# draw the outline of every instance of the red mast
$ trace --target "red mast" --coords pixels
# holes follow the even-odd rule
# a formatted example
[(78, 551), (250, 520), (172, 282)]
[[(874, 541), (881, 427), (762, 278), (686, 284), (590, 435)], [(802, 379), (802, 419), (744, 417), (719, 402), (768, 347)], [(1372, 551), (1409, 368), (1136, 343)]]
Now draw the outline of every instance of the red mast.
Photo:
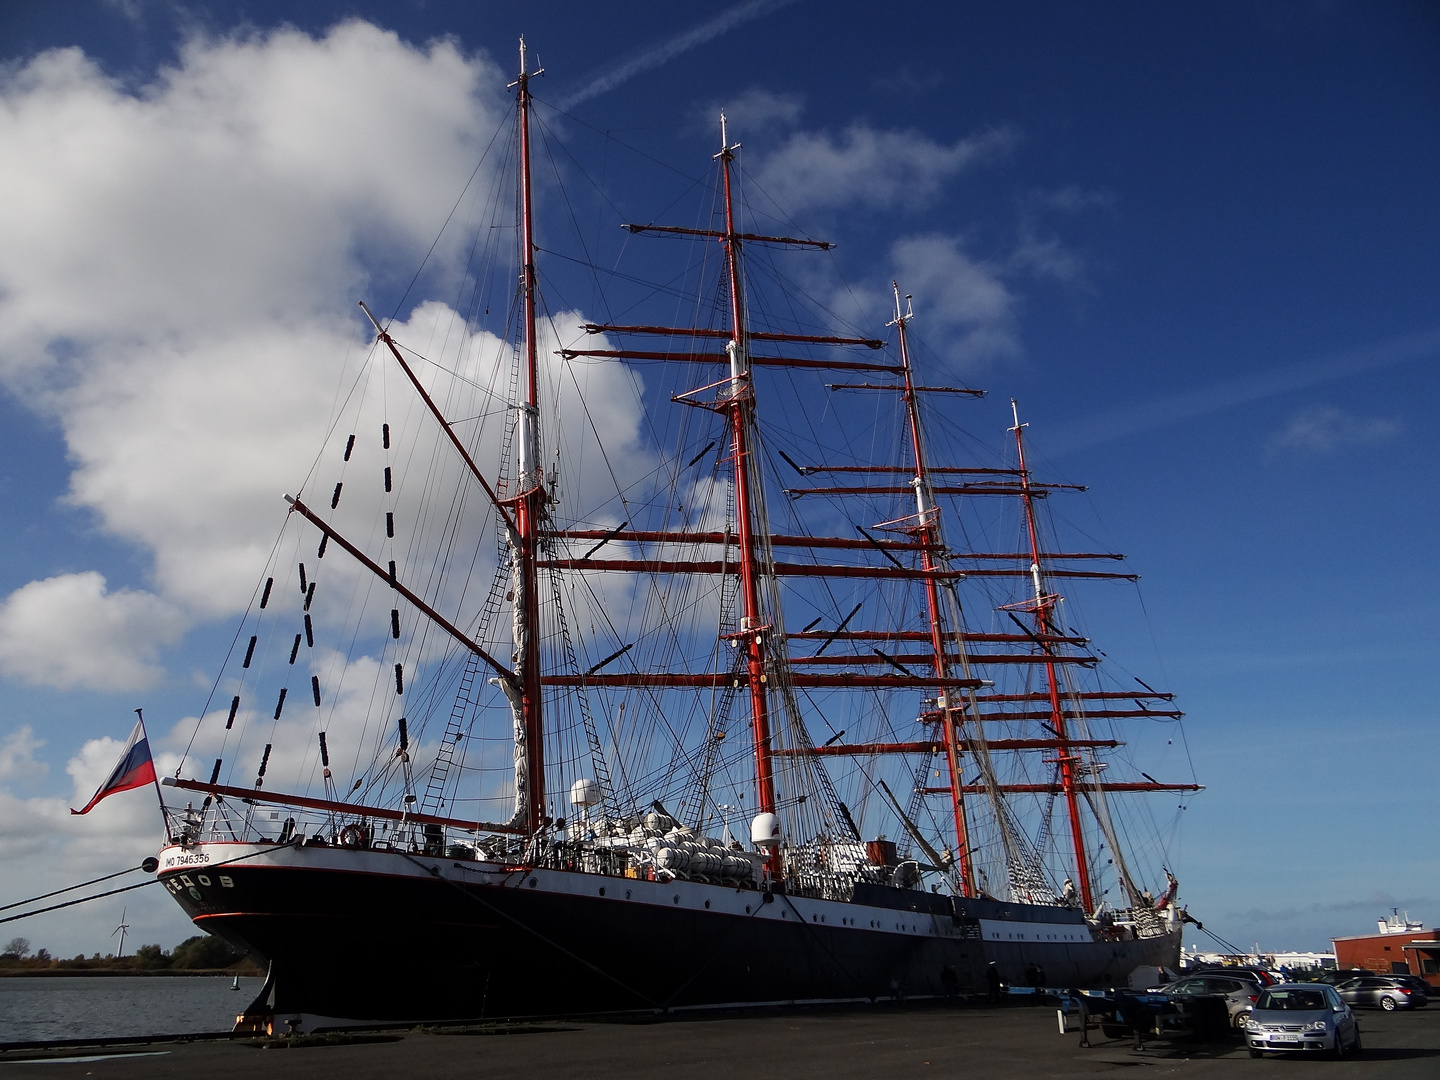
[(933, 499), (922, 439), (917, 393), (914, 385), (908, 345), (907, 326), (913, 314), (908, 308), (902, 313), (898, 282), (892, 282), (895, 300), (895, 318), (904, 383), (904, 396), (909, 422), (916, 475), (913, 482), (917, 503), (917, 523), (912, 532), (921, 543), (921, 565), (926, 572), (925, 586), (934, 669), (938, 681), (936, 706), (944, 734), (950, 794), (956, 842), (956, 858), (960, 873), (962, 896), (976, 896), (973, 867), (963, 800), (957, 733), (949, 696), (952, 691), (945, 682), (950, 675), (937, 579), (932, 572), (940, 569), (934, 555), (942, 546), (938, 507)]
[(1031, 571), (1035, 595), (1034, 601), (1027, 607), (1034, 616), (1036, 636), (1041, 638), (1045, 659), (1050, 722), (1058, 741), (1057, 761), (1060, 771), (1060, 789), (1066, 801), (1070, 823), (1080, 895), (1086, 912), (1092, 912), (1094, 908), (1088, 861), (1075, 784), (1079, 759), (1068, 738), (1065, 713), (1061, 703), (1053, 645), (1043, 641), (1044, 637), (1058, 633), (1050, 619), (1059, 597), (1044, 588), (1034, 502), (1035, 495), (1026, 462), (1022, 431), (1023, 426), (1018, 419), (1018, 403), (1012, 398), (1013, 430), (1017, 446), (1020, 483), (1032, 560)]
[[(776, 808), (771, 750), (771, 736), (766, 679), (766, 633), (772, 628), (765, 624), (759, 597), (759, 571), (756, 545), (754, 504), (756, 497), (752, 452), (754, 411), (754, 397), (750, 372), (740, 260), (741, 240), (735, 226), (730, 168), (740, 144), (729, 145), (722, 112), (722, 151), (715, 157), (721, 162), (726, 233), (719, 239), (726, 251), (730, 296), (731, 334), (726, 346), (731, 372), (726, 414), (729, 419), (737, 517), (737, 533), (743, 614), (738, 637), (746, 651), (759, 813), (774, 813)], [(771, 856), (772, 872), (780, 872), (778, 848)]]
[(524, 397), (519, 406), (517, 492), (515, 499), (515, 557), (518, 561), (520, 594), (515, 597), (518, 663), (521, 701), (520, 710), (525, 744), (528, 797), (528, 828), (532, 833), (543, 826), (546, 819), (543, 730), (539, 637), (540, 624), (537, 579), (537, 542), (545, 507), (544, 474), (539, 445), (539, 398), (535, 252), (533, 225), (529, 115), (531, 99), (528, 83), (533, 74), (526, 70), (526, 48), (522, 37), (520, 44), (520, 72), (516, 83), (520, 153), (521, 244), (525, 370)]

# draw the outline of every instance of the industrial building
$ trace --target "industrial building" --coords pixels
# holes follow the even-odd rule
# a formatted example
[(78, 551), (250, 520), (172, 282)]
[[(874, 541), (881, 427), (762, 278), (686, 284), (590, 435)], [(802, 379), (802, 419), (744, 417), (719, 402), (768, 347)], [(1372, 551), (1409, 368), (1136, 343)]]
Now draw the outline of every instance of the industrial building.
[(1378, 921), (1378, 933), (1332, 938), (1336, 956), (1336, 966), (1341, 969), (1361, 968), (1384, 974), (1417, 974), (1433, 987), (1440, 988), (1440, 931), (1424, 928), (1423, 922), (1413, 922), (1397, 912)]

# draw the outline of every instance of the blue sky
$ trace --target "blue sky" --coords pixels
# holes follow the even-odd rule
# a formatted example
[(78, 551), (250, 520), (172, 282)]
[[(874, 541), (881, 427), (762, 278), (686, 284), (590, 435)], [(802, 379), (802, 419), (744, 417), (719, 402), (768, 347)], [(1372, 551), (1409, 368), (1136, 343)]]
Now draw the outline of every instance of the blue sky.
[[(857, 283), (905, 269), (940, 294), (948, 266), (974, 269), (1002, 298), (983, 312), (922, 312), (915, 331), (992, 395), (966, 415), (968, 430), (1003, 435), (1010, 396), (1021, 398), (1040, 466), (1092, 490), (1065, 513), (1132, 558), (1145, 618), (1131, 595), (1090, 607), (1109, 653), (1178, 693), (1203, 795), (1191, 802), (1175, 861), (1190, 910), (1230, 941), (1316, 949), (1395, 907), (1440, 922), (1440, 865), (1427, 815), (1437, 755), (1437, 444), (1430, 417), (1440, 389), (1440, 201), (1440, 12), (1427, 3), (913, 5), (894, 15), (864, 4), (743, 3), (704, 10), (649, 5), (396, 3), (196, 4), (129, 1), (36, 6), (0, 12), (5, 130), (34, 141), (0, 167), (0, 202), (29, 208), (46, 191), (44, 222), (94, 233), (57, 238), (73, 260), (38, 272), (33, 215), (1, 212), (0, 301), (14, 336), (0, 354), (0, 483), (9, 519), (0, 548), (0, 783), (9, 811), (0, 829), (6, 900), (24, 871), (63, 883), (113, 868), (103, 855), (149, 817), (137, 801), (89, 836), (54, 810), (102, 772), (140, 704), (159, 730), (200, 708), (245, 596), (213, 597), (259, 570), (201, 562), (214, 492), (158, 469), (150, 491), (144, 453), (192, 405), (170, 370), (121, 353), (131, 339), (162, 349), (214, 323), (203, 293), (147, 295), (117, 256), (87, 271), (86, 246), (113, 244), (116, 212), (138, 222), (126, 243), (167, 233), (160, 211), (107, 183), (142, 142), (111, 146), (104, 117), (143, 116), (178, 82), (202, 83), (207, 59), (238, 39), (263, 56), (283, 25), (320, 41), (343, 19), (367, 20), (417, 49), (450, 37), (457, 65), (487, 56), (508, 73), (522, 31), (546, 70), (539, 98), (679, 171), (634, 167), (624, 209), (644, 220), (713, 154), (715, 106), (731, 107), (748, 153), (761, 162), (795, 161), (798, 146), (857, 158), (870, 138), (881, 147), (855, 184), (793, 190), (797, 220), (840, 243), (835, 265)], [(378, 190), (411, 200), (399, 211), (371, 207), (373, 191), (336, 187), (352, 204), (309, 208), (334, 227), (319, 238), (339, 268), (309, 302), (348, 321), (356, 274), (379, 302), (394, 300), (456, 190), (452, 176), (474, 142), (389, 129), (384, 94), (356, 105), (374, 158), (396, 157)], [(25, 929), (60, 952), (105, 950), (109, 911)], [(99, 120), (91, 128), (53, 92), (66, 48), (84, 53)], [(189, 930), (159, 897), (136, 917), (138, 938), (174, 944)], [(260, 263), (235, 299), (259, 325), (272, 317), (264, 279), (286, 271)], [(417, 81), (460, 78), (442, 61), (401, 68)], [(245, 190), (246, 213), (285, 198)], [(443, 161), (404, 159), (406, 149), (433, 146)], [(897, 241), (932, 240), (927, 261)], [(66, 594), (20, 589), (61, 578)]]

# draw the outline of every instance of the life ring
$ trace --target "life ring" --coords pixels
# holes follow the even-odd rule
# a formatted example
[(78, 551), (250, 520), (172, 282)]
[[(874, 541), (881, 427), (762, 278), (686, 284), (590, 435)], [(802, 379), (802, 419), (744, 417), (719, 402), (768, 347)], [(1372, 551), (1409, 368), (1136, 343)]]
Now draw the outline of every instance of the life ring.
[(362, 825), (353, 823), (343, 827), (338, 834), (339, 845), (346, 848), (358, 849), (366, 846), (366, 830)]

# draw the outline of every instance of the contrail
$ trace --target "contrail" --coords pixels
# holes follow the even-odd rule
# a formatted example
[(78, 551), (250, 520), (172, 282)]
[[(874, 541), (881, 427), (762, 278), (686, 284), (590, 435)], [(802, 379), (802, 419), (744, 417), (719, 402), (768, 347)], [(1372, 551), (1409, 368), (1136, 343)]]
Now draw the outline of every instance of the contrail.
[(692, 49), (708, 42), (738, 26), (792, 4), (797, 0), (747, 0), (701, 25), (625, 61), (612, 70), (598, 76), (580, 90), (561, 100), (555, 107), (566, 110), (616, 88), (636, 75), (659, 66)]
[(1378, 370), (1440, 354), (1440, 330), (1431, 330), (1306, 360), (1263, 374), (1242, 376), (1124, 408), (1111, 410), (1058, 430), (1045, 440), (1049, 456), (1078, 451), (1144, 431), (1164, 426), (1225, 408), (1317, 385), (1364, 372)]

